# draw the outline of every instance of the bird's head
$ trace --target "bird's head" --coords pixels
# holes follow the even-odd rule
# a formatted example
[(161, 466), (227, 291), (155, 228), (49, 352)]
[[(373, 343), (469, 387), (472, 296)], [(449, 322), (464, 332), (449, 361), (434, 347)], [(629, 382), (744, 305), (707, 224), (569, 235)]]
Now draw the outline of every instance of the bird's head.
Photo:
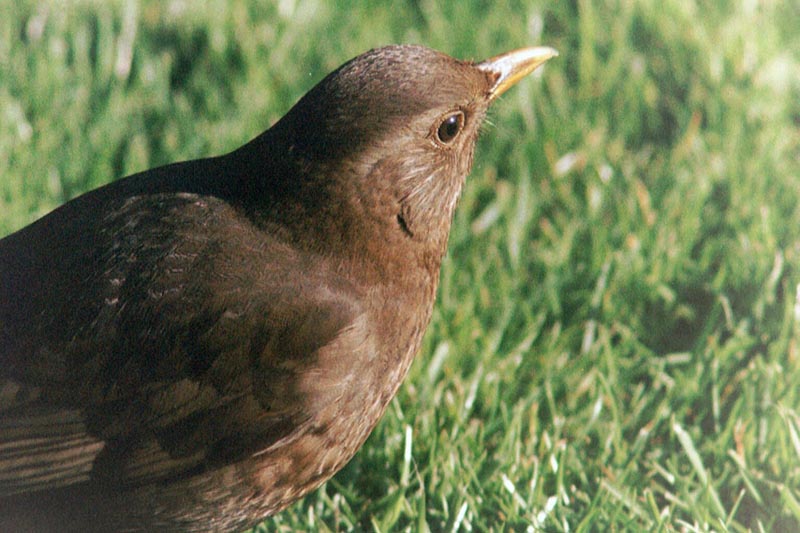
[[(480, 62), (461, 61), (422, 46), (397, 45), (371, 50), (349, 61), (330, 74), (306, 94), (271, 131), (284, 145), (283, 156), (287, 156), (303, 171), (295, 173), (309, 180), (302, 189), (307, 200), (321, 205), (342, 204), (354, 211), (353, 220), (371, 220), (384, 238), (396, 237), (434, 245), (439, 256), (443, 253), (453, 212), (465, 178), (470, 169), (479, 128), (492, 101), (519, 80), (557, 54), (553, 49), (544, 47), (520, 49)], [(348, 218), (340, 212), (338, 218)]]

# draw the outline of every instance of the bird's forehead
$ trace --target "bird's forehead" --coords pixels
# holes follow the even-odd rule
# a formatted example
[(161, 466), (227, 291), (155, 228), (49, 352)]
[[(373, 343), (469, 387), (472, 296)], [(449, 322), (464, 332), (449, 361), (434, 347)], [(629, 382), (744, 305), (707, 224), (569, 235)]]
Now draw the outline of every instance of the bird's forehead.
[(434, 108), (470, 101), (488, 93), (490, 81), (485, 73), (467, 62), (459, 61), (439, 52), (418, 46), (401, 45), (374, 49), (346, 63), (325, 80), (327, 92), (343, 107), (359, 106), (367, 110), (379, 109), (382, 113), (410, 115)]
[(470, 63), (456, 60), (448, 56), (423, 47), (406, 45), (374, 49), (351, 60), (329, 75), (303, 97), (282, 121), (282, 129), (293, 150), (315, 159), (343, 158), (367, 145), (374, 145), (385, 134), (416, 123), (425, 121), (456, 106), (475, 104), (488, 106), (491, 83), (487, 74)]

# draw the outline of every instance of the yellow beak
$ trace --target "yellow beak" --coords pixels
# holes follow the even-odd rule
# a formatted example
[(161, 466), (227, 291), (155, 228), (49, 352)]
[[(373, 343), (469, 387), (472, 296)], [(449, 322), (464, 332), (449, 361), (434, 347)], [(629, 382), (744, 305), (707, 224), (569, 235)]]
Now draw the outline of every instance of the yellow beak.
[(493, 100), (503, 93), (519, 81), (550, 59), (559, 54), (555, 49), (548, 47), (531, 47), (516, 50), (502, 54), (478, 63), (476, 67), (482, 70), (495, 74), (497, 78), (494, 85), (490, 90), (489, 99)]

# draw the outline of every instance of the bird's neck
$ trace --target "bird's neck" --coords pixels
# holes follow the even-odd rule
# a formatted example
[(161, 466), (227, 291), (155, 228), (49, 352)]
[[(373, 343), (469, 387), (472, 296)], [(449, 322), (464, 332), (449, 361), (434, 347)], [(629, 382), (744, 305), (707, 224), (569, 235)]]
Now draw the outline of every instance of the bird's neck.
[(419, 220), (410, 234), (397, 217), (397, 201), (392, 190), (381, 190), (376, 180), (364, 191), (364, 181), (355, 177), (366, 171), (363, 162), (347, 158), (330, 161), (309, 162), (269, 130), (229, 156), (230, 176), (235, 176), (238, 199), (254, 222), (309, 252), (338, 259), (345, 268), (352, 268), (374, 281), (378, 278), (403, 281), (409, 273), (421, 273), (427, 282), (436, 282), (447, 244), (452, 214), (434, 221)]

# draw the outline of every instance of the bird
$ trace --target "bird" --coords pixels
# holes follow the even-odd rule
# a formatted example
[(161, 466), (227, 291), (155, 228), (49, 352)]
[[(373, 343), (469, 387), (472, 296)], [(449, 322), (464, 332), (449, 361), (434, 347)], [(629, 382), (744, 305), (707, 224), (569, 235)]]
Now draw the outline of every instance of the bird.
[(269, 129), (226, 155), (175, 163), (138, 173), (83, 194), (0, 241), (0, 531), (236, 531), (252, 527), (312, 491), (347, 464), (376, 425), (406, 375), (430, 321), (453, 214), (472, 163), (478, 132), (491, 102), (558, 52), (546, 46), (521, 48), (481, 61), (463, 61), (419, 45), (389, 45), (364, 52), (326, 76)]

